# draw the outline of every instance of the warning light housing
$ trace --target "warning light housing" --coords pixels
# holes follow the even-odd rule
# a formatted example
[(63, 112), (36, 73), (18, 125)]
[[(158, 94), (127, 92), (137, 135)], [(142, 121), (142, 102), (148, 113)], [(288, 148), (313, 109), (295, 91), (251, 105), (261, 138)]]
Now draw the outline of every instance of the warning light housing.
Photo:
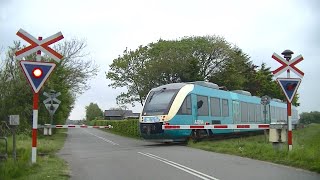
[(43, 73), (41, 69), (41, 68), (36, 67), (36, 69), (35, 67), (32, 71), (32, 75), (36, 78), (40, 78), (41, 77)]

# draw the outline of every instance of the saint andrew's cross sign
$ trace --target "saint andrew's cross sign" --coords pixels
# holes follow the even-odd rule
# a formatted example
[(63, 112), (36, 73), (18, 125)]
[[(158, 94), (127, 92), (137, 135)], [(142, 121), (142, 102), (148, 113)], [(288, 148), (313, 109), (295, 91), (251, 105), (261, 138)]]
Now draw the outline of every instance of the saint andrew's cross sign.
[(64, 38), (61, 32), (59, 32), (45, 39), (41, 40), (39, 40), (28, 33), (22, 29), (20, 29), (17, 33), (17, 35), (26, 41), (31, 44), (27, 47), (16, 52), (15, 54), (17, 59), (21, 59), (23, 57), (27, 56), (40, 50), (44, 52), (57, 62), (60, 62), (60, 58), (61, 60), (63, 56), (48, 46)]
[(289, 61), (286, 60), (277, 54), (275, 52), (272, 56), (273, 60), (274, 59), (278, 62), (282, 64), (282, 66), (273, 71), (274, 76), (277, 76), (284, 72), (284, 71), (289, 70), (293, 72), (301, 78), (305, 75), (304, 74), (301, 70), (294, 66), (303, 60), (302, 54)]

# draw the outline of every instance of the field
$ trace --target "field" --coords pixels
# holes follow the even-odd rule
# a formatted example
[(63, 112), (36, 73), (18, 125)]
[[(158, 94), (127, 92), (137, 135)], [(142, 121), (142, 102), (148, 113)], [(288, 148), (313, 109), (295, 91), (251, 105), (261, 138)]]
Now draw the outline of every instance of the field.
[[(17, 136), (17, 159), (15, 162), (12, 158), (12, 139), (10, 136), (8, 139), (8, 150), (9, 156), (7, 160), (0, 160), (0, 179), (3, 180), (15, 179), (20, 180), (33, 180), (54, 179), (65, 180), (69, 179), (69, 174), (68, 167), (64, 160), (57, 157), (56, 152), (63, 147), (64, 142), (66, 137), (66, 130), (57, 130), (56, 134), (52, 136), (38, 136), (38, 144), (37, 142), (38, 152), (37, 161), (35, 164), (31, 164), (31, 139), (30, 135), (24, 135), (22, 134)], [(0, 148), (1, 152), (4, 152), (4, 146), (3, 141), (1, 141)]]

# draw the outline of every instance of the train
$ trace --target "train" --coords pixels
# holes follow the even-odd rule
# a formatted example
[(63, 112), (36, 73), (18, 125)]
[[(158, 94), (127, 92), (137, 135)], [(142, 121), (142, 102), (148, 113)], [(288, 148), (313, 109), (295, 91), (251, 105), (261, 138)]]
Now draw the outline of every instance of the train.
[[(242, 90), (229, 91), (220, 87), (216, 84), (204, 81), (194, 81), (196, 82), (174, 83), (168, 84), (157, 87), (150, 90), (147, 96), (139, 118), (139, 128), (142, 138), (152, 141), (165, 142), (179, 142), (188, 140), (191, 137), (210, 136), (240, 132), (255, 131), (250, 129), (246, 130), (231, 129), (217, 130), (203, 129), (205, 130), (193, 130), (189, 129), (179, 130), (163, 130), (161, 125), (198, 125), (203, 124), (207, 125), (212, 124), (268, 124), (272, 122), (277, 122), (282, 121), (287, 122), (287, 104), (278, 99), (271, 99), (268, 105), (265, 106), (261, 104), (261, 98), (256, 96), (252, 96), (250, 92)], [(298, 123), (298, 112), (296, 107), (292, 105), (292, 120), (293, 124)]]

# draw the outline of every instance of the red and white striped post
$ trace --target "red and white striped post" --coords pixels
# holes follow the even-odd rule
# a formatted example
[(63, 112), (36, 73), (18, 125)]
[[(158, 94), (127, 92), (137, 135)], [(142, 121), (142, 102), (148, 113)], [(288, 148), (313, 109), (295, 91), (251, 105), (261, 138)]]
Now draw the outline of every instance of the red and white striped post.
[(288, 148), (290, 152), (292, 149), (292, 119), (291, 115), (292, 116), (291, 112), (292, 112), (291, 104), (288, 100), (287, 103), (287, 108), (288, 124)]
[[(291, 151), (292, 149), (292, 124), (291, 111), (292, 113), (291, 103), (288, 99), (287, 101), (287, 109), (288, 125), (288, 138), (287, 136), (288, 140), (288, 150)], [(287, 78), (290, 78), (290, 71), (288, 68), (287, 73)]]
[[(292, 112), (291, 104), (291, 100), (290, 102), (288, 98), (287, 100), (287, 115), (288, 129), (287, 136), (288, 146), (288, 150), (291, 151), (293, 147), (292, 146), (292, 125), (291, 110)], [(283, 57), (287, 60), (288, 64), (290, 60), (291, 60), (293, 52), (289, 50), (286, 50), (281, 53), (281, 54), (285, 56)], [(290, 70), (288, 67), (287, 72), (287, 78), (290, 78)]]
[(32, 163), (34, 163), (36, 162), (37, 150), (37, 132), (38, 116), (38, 107), (39, 95), (38, 93), (34, 93), (33, 98), (33, 121), (32, 138)]
[[(291, 113), (292, 111), (291, 102), (287, 97), (287, 119), (288, 129), (287, 136), (288, 146), (288, 150), (291, 151), (293, 147), (292, 146), (292, 122)], [(290, 63), (289, 61), (291, 60), (293, 52), (290, 50), (286, 50), (281, 53), (287, 61), (289, 65)], [(299, 62), (300, 61), (296, 62), (295, 62), (291, 65), (288, 66), (291, 67), (292, 70), (298, 69), (294, 67), (295, 64)], [(290, 68), (287, 68), (287, 79), (291, 78), (290, 77)]]
[[(31, 157), (32, 163), (36, 163), (37, 151), (37, 134), (38, 116), (38, 109), (39, 97), (39, 93), (34, 93), (33, 96), (33, 120), (32, 137), (32, 159)], [(39, 49), (37, 52), (36, 61), (41, 61), (41, 52)], [(42, 40), (42, 37), (38, 37), (38, 40)]]

